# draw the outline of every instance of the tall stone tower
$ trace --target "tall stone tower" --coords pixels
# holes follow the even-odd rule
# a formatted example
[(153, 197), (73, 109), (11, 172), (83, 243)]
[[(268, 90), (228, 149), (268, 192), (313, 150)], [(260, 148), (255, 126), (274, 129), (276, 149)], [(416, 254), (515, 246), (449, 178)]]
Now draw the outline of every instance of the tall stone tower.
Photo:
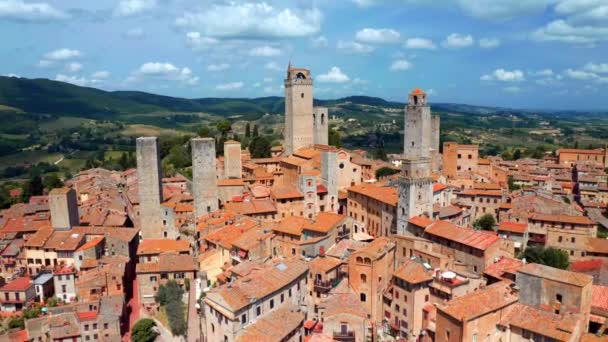
[(242, 172), (241, 149), (241, 143), (233, 140), (229, 140), (224, 143), (224, 178), (242, 178)]
[(328, 145), (328, 123), (329, 119), (328, 114), (328, 108), (324, 107), (313, 107), (313, 125), (314, 133), (313, 131), (314, 139), (314, 144)]
[(284, 132), (285, 142), (285, 153), (292, 154), (295, 150), (314, 144), (313, 121), (313, 82), (310, 71), (306, 69), (292, 67), (290, 62), (287, 71), (287, 75), (284, 81), (285, 93), (285, 128)]
[(54, 230), (68, 230), (79, 224), (79, 217), (78, 204), (76, 192), (74, 189), (64, 188), (57, 188), (50, 191), (49, 196), (49, 207), (51, 214), (51, 224)]
[(397, 229), (399, 234), (406, 233), (408, 220), (412, 217), (424, 214), (432, 217), (432, 188), (430, 146), (432, 138), (431, 110), (427, 103), (426, 93), (417, 88), (409, 94), (409, 101), (405, 109), (404, 148), (401, 176), (399, 180), (399, 196)]
[(322, 154), (322, 180), (328, 192), (327, 207), (326, 211), (330, 212), (337, 213), (339, 208), (338, 201), (338, 172), (337, 151), (323, 151)]
[[(203, 215), (214, 211), (218, 209), (218, 194), (216, 170), (216, 163), (215, 142), (213, 138), (193, 138), (191, 142), (192, 157), (193, 191), (195, 216), (197, 218)], [(239, 158), (240, 156), (240, 147), (239, 149)]]
[(162, 171), (157, 137), (141, 137), (136, 140), (137, 171), (138, 179), (138, 188), (140, 200), (139, 211), (140, 233), (143, 239), (159, 239), (163, 238), (163, 228), (161, 204), (163, 200), (162, 183)]

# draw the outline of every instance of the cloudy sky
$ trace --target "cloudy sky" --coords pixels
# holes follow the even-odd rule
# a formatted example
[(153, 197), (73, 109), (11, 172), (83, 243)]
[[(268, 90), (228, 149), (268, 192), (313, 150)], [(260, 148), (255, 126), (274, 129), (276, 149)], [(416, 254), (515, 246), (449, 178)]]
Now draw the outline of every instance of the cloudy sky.
[(131, 89), (184, 97), (252, 97), (282, 94), (282, 79), (289, 59), (294, 65), (310, 68), (315, 79), (315, 97), (325, 98), (364, 94), (403, 102), (411, 88), (420, 87), (430, 92), (432, 101), (533, 108), (578, 109), (608, 109), (608, 0), (246, 0), (240, 1), (201, 0), (0, 0), (0, 74), (32, 78), (42, 77), (111, 90)]

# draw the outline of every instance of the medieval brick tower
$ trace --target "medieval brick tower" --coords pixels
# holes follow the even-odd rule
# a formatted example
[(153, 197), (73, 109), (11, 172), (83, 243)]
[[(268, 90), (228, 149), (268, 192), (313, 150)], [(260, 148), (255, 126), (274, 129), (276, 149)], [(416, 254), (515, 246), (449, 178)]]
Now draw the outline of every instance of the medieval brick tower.
[(294, 68), (289, 64), (285, 81), (284, 79), (285, 93), (285, 129), (284, 133), (285, 141), (285, 153), (292, 154), (295, 150), (314, 144), (313, 113), (313, 81), (309, 70), (301, 68)]
[(417, 88), (409, 94), (408, 104), (405, 109), (404, 140), (404, 149), (401, 176), (399, 180), (399, 196), (397, 230), (399, 234), (405, 234), (408, 222), (411, 217), (425, 214), (431, 217), (432, 213), (433, 194), (432, 189), (431, 166), (430, 146), (432, 138), (432, 125), (431, 110), (427, 103), (427, 96), (423, 91)]

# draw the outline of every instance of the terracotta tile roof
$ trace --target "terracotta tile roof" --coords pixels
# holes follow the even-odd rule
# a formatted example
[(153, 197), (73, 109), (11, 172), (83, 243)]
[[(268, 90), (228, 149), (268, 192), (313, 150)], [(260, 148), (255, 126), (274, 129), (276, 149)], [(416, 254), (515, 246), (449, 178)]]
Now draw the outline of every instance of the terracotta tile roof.
[(259, 341), (276, 342), (285, 341), (288, 336), (295, 330), (302, 325), (305, 317), (303, 312), (299, 312), (295, 306), (285, 305), (258, 319), (252, 324), (248, 326), (237, 336), (235, 341), (240, 342), (255, 342)]
[(572, 285), (580, 287), (583, 287), (591, 283), (593, 278), (590, 276), (580, 273), (563, 270), (539, 264), (532, 263), (524, 265), (524, 266), (517, 272), (530, 275)]
[(48, 316), (49, 324), (50, 336), (52, 340), (61, 340), (61, 339), (80, 336), (80, 326), (75, 312), (67, 312)]
[(516, 233), (520, 234), (524, 234), (526, 230), (528, 225), (525, 223), (521, 223), (505, 221), (503, 221), (499, 224), (498, 231), (504, 231)]
[(425, 228), (430, 225), (434, 223), (435, 221), (425, 216), (415, 216), (408, 220), (409, 223), (414, 225), (418, 227)]
[(432, 272), (427, 271), (424, 266), (420, 263), (416, 261), (412, 260), (407, 260), (404, 264), (399, 267), (393, 274), (393, 276), (401, 279), (411, 284), (416, 284), (433, 280)]
[(292, 155), (281, 159), (281, 162), (284, 163), (296, 166), (300, 166), (308, 162), (306, 159), (302, 159)]
[(313, 273), (313, 272), (326, 273), (336, 268), (342, 264), (342, 261), (336, 258), (332, 257), (326, 257), (319, 256), (309, 261), (310, 272)]
[(460, 207), (453, 205), (443, 207), (439, 208), (439, 217), (440, 219), (449, 218), (461, 214), (463, 211)]
[(489, 286), (484, 289), (473, 292), (457, 298), (453, 299), (445, 304), (438, 307), (438, 310), (450, 316), (459, 321), (467, 321), (513, 304), (517, 302), (518, 297), (511, 293), (511, 289), (508, 282), (499, 282)]
[(560, 315), (547, 311), (538, 309), (534, 307), (518, 303), (516, 303), (510, 310), (508, 314), (504, 316), (499, 325), (512, 327), (516, 327), (548, 337), (552, 338), (558, 341), (570, 341), (572, 334), (580, 323), (581, 315), (565, 314)]
[(87, 242), (80, 247), (79, 247), (77, 251), (82, 251), (96, 246), (104, 240), (104, 237), (96, 237)]
[(589, 333), (585, 333), (582, 337), (580, 342), (605, 342), (606, 337), (604, 336), (599, 336), (595, 334)]
[(44, 245), (44, 249), (45, 248), (53, 249), (59, 251), (75, 251), (80, 245), (84, 243), (85, 239), (85, 235), (79, 230), (72, 229), (67, 231), (53, 231), (51, 235)]
[(251, 229), (247, 230), (231, 242), (233, 246), (242, 250), (249, 251), (253, 249), (262, 243), (263, 243), (273, 235), (272, 230), (265, 228), (258, 226)]
[(293, 152), (293, 155), (306, 159), (311, 159), (319, 155), (321, 151), (318, 151), (313, 148), (301, 148)]
[(214, 244), (230, 250), (232, 247), (233, 242), (237, 240), (241, 235), (250, 230), (254, 228), (259, 226), (258, 221), (247, 217), (245, 217), (236, 221), (235, 223), (221, 228), (216, 231), (209, 234), (204, 239)]
[(468, 228), (461, 228), (450, 222), (440, 220), (425, 228), (425, 234), (433, 235), (471, 247), (481, 250), (484, 250), (501, 239), (496, 234), (488, 232), (475, 230)]
[(138, 246), (137, 255), (158, 254), (169, 252), (174, 252), (178, 253), (189, 252), (190, 248), (189, 242), (185, 240), (154, 239), (148, 239), (146, 240), (142, 240)]
[(96, 320), (98, 313), (97, 311), (87, 311), (83, 312), (78, 312), (77, 314), (79, 321), (85, 321)]
[(574, 272), (578, 272), (582, 273), (592, 271), (599, 270), (604, 267), (605, 260), (600, 259), (592, 259), (588, 260), (570, 261), (570, 270)]
[(425, 92), (423, 91), (419, 88), (416, 88), (409, 94), (414, 95), (425, 95)]
[(380, 186), (372, 184), (363, 183), (358, 185), (352, 186), (346, 189), (348, 192), (357, 193), (373, 199), (386, 204), (396, 207), (398, 202), (397, 188), (393, 187), (385, 186)]
[(279, 261), (268, 264), (259, 264), (258, 268), (252, 269), (248, 275), (241, 277), (230, 283), (214, 288), (208, 292), (204, 302), (215, 307), (219, 306), (229, 310), (235, 312), (249, 305), (253, 302), (270, 295), (301, 277), (308, 271), (308, 266), (303, 262), (295, 259), (287, 261)]
[(434, 183), (433, 186), (433, 192), (438, 192), (443, 190), (445, 189), (449, 187), (445, 184), (438, 183)]
[(284, 199), (303, 198), (304, 194), (302, 193), (297, 189), (293, 186), (276, 186), (271, 189), (271, 193), (274, 198), (277, 199)]
[(561, 153), (569, 153), (584, 154), (603, 155), (604, 155), (604, 150), (602, 149), (559, 149), (556, 151), (558, 155)]
[(357, 251), (352, 254), (351, 257), (352, 258), (357, 255), (362, 254), (372, 257), (373, 260), (376, 260), (384, 256), (386, 252), (392, 248), (396, 245), (387, 237), (380, 237), (375, 239), (371, 242)]
[(197, 270), (195, 262), (192, 256), (188, 255), (168, 254), (160, 254), (158, 262), (146, 263), (138, 263), (136, 266), (136, 273), (140, 274), (145, 273), (176, 272), (193, 272)]
[(359, 299), (359, 297), (353, 293), (348, 284), (348, 279), (343, 279), (336, 288), (332, 289), (328, 297), (322, 301), (319, 307), (325, 309), (324, 315), (325, 319), (337, 315), (348, 314), (357, 316), (366, 319), (368, 312)]
[(222, 210), (218, 210), (211, 213), (200, 216), (197, 220), (198, 224), (197, 225), (197, 230), (200, 231), (206, 229), (210, 227), (217, 227), (227, 225), (237, 217), (236, 213), (230, 211)]
[(473, 184), (473, 188), (479, 190), (501, 190), (502, 188), (499, 184), (493, 183), (486, 183), (476, 182)]
[(510, 274), (515, 275), (520, 268), (524, 266), (522, 260), (505, 257), (501, 257), (498, 262), (493, 263), (485, 268), (483, 273), (493, 277), (497, 279), (502, 279), (505, 274)]
[(321, 212), (315, 217), (313, 222), (308, 222), (304, 225), (303, 229), (313, 231), (324, 233), (328, 232), (332, 229), (337, 227), (346, 217), (345, 215), (338, 214), (326, 212)]
[(583, 225), (593, 225), (596, 223), (585, 216), (556, 215), (534, 213), (530, 218), (530, 220), (543, 221), (547, 222), (562, 223), (574, 224)]
[(491, 190), (471, 189), (467, 189), (456, 194), (459, 196), (481, 196), (498, 197), (502, 197), (503, 193), (499, 190)]
[(30, 278), (28, 277), (19, 277), (14, 280), (7, 283), (5, 285), (0, 288), (0, 291), (24, 291), (31, 287), (32, 286), (32, 282)]
[(289, 216), (284, 218), (275, 224), (273, 228), (274, 231), (277, 232), (300, 236), (301, 235), (305, 225), (306, 225), (310, 222), (306, 218), (298, 216)]
[(229, 202), (225, 203), (225, 209), (242, 215), (268, 214), (272, 213), (276, 213), (277, 209), (274, 203), (271, 199), (265, 198), (267, 199), (253, 199), (241, 202)]
[(603, 314), (608, 316), (608, 286), (593, 285), (592, 290), (592, 312), (596, 312), (599, 314)]

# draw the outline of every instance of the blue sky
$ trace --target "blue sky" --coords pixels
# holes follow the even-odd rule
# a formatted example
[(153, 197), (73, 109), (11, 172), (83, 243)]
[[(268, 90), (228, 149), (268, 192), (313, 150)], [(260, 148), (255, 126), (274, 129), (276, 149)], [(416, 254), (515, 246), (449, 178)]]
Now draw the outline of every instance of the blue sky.
[(581, 109), (608, 109), (608, 47), (608, 0), (268, 0), (264, 1), (122, 0), (0, 0), (0, 74), (32, 78), (42, 77), (110, 90), (139, 90), (181, 97), (249, 97), (283, 95), (282, 80), (289, 59), (294, 65), (310, 68), (315, 78), (315, 98), (332, 98), (351, 95), (378, 96), (390, 100), (405, 101), (407, 92), (416, 87), (426, 89), (433, 101), (530, 108)]

